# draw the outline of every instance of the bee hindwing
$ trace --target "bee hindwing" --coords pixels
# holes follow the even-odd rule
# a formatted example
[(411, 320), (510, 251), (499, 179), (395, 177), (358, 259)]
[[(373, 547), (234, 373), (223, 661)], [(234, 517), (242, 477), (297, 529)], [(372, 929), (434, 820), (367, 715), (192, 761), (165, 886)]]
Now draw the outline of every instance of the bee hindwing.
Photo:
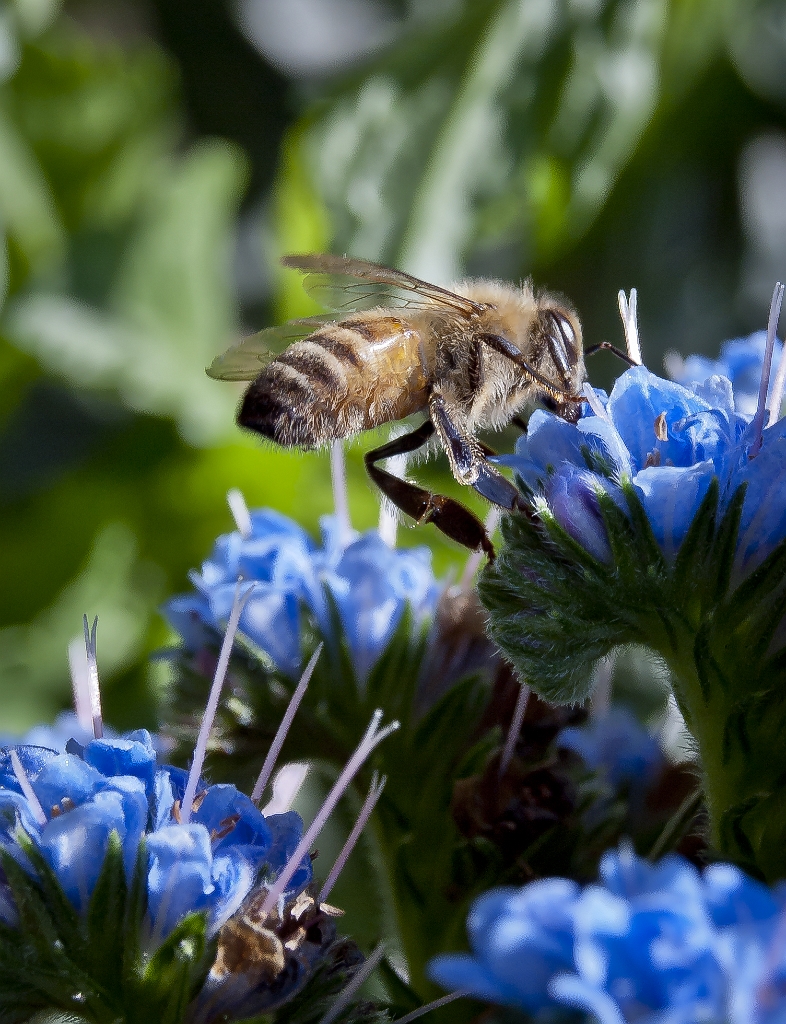
[(267, 365), (290, 344), (307, 336), (333, 317), (318, 316), (304, 319), (291, 321), (282, 325), (265, 329), (245, 339), (215, 358), (206, 371), (211, 378), (229, 381), (253, 381)]

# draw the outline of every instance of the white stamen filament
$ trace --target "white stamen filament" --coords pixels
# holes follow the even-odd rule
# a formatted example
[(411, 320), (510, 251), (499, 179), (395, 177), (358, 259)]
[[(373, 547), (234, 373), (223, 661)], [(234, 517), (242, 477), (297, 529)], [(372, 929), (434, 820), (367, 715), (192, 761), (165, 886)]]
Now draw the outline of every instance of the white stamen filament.
[(243, 493), (238, 488), (232, 488), (227, 493), (227, 502), (231, 513), (233, 517), (238, 531), (243, 539), (247, 539), (251, 537), (253, 530), (251, 518)]
[(68, 646), (68, 660), (71, 679), (74, 708), (78, 722), (81, 728), (88, 732), (92, 730), (93, 725), (90, 702), (87, 658), (84, 636), (77, 636), (72, 639)]
[(786, 382), (786, 343), (782, 347), (781, 353), (770, 397), (769, 404), (770, 405), (767, 426), (772, 426), (780, 417), (781, 410)]
[(305, 669), (288, 705), (282, 720), (267, 755), (251, 794), (251, 799), (255, 804), (260, 801), (274, 768), (287, 734), (313, 673), (315, 667), (324, 645), (320, 643)]
[(87, 692), (90, 711), (90, 721), (94, 737), (99, 740), (103, 735), (103, 724), (99, 678), (97, 665), (96, 638), (98, 616), (94, 618), (92, 630), (89, 626), (87, 615), (84, 615), (83, 620), (87, 668)]
[(386, 784), (386, 776), (379, 781), (376, 771), (372, 778), (371, 785), (355, 824), (351, 832), (327, 877), (317, 898), (317, 903), (320, 904), (326, 901), (358, 840)]
[[(484, 556), (484, 551), (472, 551), (466, 562), (459, 584), (460, 588), (464, 590), (470, 589), (476, 572)], [(487, 515), (484, 525), (487, 536), (491, 539), (498, 527), (501, 519), (502, 511), (498, 506), (492, 506)]]
[(609, 417), (607, 411), (604, 407), (591, 384), (589, 382), (585, 382), (582, 389), (582, 392), (593, 413), (600, 418), (609, 422)]
[[(397, 508), (385, 497), (381, 495), (378, 528), (378, 532), (383, 541), (391, 548), (395, 548), (397, 539), (398, 519)], [(392, 457), (386, 461), (386, 470), (396, 477), (403, 478), (406, 474), (408, 458), (406, 452)], [(393, 441), (407, 431), (399, 425), (395, 425), (390, 431), (389, 440)]]
[(377, 967), (382, 957), (384, 950), (384, 945), (380, 942), (363, 965), (359, 967), (349, 982), (336, 998), (332, 1005), (324, 1015), (318, 1024), (332, 1024), (348, 1004), (351, 999)]
[(606, 717), (610, 709), (612, 692), (613, 671), (616, 661), (616, 654), (612, 653), (601, 660), (596, 668), (590, 706), (590, 714), (593, 719), (600, 719)]
[(395, 721), (378, 731), (382, 714), (382, 710), (376, 710), (363, 738), (332, 788), (310, 826), (287, 863), (280, 873), (271, 887), (263, 903), (260, 911), (263, 918), (272, 910), (305, 856), (328, 819), (338, 801), (362, 765), (378, 744), (399, 727), (399, 723)]
[(44, 826), (47, 822), (47, 817), (37, 797), (22, 765), (16, 749), (11, 748), (10, 753), (10, 757), (13, 770), (15, 776), (35, 818), (39, 825)]
[(247, 601), (255, 587), (254, 582), (240, 595), (241, 582), (238, 581), (228, 622), (206, 708), (202, 719), (180, 812), (180, 822), (184, 825), (189, 824), (192, 807), (205, 759), (208, 738), (213, 725), (218, 706), (221, 690), (223, 686), (240, 617)]
[(344, 545), (349, 544), (352, 534), (352, 529), (350, 517), (346, 476), (346, 467), (343, 443), (340, 439), (331, 444), (330, 455), (331, 475), (335, 515), (338, 523), (340, 543)]
[(632, 287), (629, 300), (622, 289), (618, 294), (618, 302), (620, 314), (622, 320), (628, 354), (631, 360), (638, 364), (642, 364), (642, 359), (637, 322), (637, 290)]
[(459, 990), (434, 1000), (414, 1010), (402, 1017), (394, 1020), (391, 1024), (411, 1024), (411, 1022), (426, 1014), (459, 998), (465, 998), (470, 994), (469, 990)]
[(522, 681), (504, 747), (499, 766), (499, 777), (503, 778), (506, 773), (514, 754), (517, 741), (519, 737), (530, 694), (530, 688)]
[(753, 439), (749, 453), (749, 458), (755, 457), (761, 448), (762, 440), (762, 435), (774, 344), (784, 292), (784, 284), (777, 282), (773, 291), (767, 331), (766, 345), (761, 377), (757, 407), (753, 422)]
[(310, 766), (305, 762), (292, 762), (283, 766), (276, 774), (271, 782), (272, 798), (260, 811), (265, 816), (282, 813), (290, 810), (308, 773)]

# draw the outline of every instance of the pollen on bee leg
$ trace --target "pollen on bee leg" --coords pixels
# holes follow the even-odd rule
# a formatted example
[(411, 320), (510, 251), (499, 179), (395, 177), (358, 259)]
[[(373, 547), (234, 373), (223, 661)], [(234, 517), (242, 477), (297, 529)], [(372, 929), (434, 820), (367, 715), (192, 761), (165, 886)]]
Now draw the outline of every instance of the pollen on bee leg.
[(624, 290), (618, 291), (618, 304), (623, 326), (628, 354), (631, 360), (640, 365), (642, 360), (637, 321), (637, 290), (633, 287), (630, 292), (630, 298), (626, 297)]
[(251, 537), (253, 531), (251, 518), (243, 493), (237, 488), (232, 488), (227, 493), (227, 502), (231, 513), (233, 517), (238, 531), (243, 539), (247, 539)]

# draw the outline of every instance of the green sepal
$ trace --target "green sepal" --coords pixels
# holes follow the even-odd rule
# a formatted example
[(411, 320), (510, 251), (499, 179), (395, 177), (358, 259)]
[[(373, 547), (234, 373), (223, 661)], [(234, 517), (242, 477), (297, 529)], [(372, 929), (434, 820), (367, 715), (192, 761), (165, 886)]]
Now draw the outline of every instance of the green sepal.
[[(82, 959), (85, 951), (84, 935), (75, 936), (68, 926), (62, 934), (57, 926), (70, 916), (63, 913), (62, 903), (64, 896), (61, 889), (53, 901), (51, 879), (42, 884), (29, 876), (6, 851), (0, 851), (0, 859), (19, 917), (15, 926), (0, 924), (0, 1022), (22, 1019), (21, 1013), (53, 1008), (77, 1013), (98, 1023), (113, 1020), (116, 1014), (107, 993), (90, 975)], [(31, 861), (38, 861), (39, 856), (26, 836), (20, 836), (22, 842)]]
[(104, 862), (89, 905), (85, 923), (86, 929), (85, 957), (91, 977), (107, 988), (116, 982), (118, 965), (122, 963), (126, 933), (122, 925), (126, 914), (127, 896), (127, 886), (123, 862), (122, 847), (118, 833), (114, 829), (110, 835)]
[(206, 939), (207, 917), (205, 913), (191, 913), (184, 918), (148, 960), (139, 978), (140, 1012), (129, 1006), (128, 1022), (142, 1024), (154, 1018), (158, 1024), (182, 1024), (188, 1005), (200, 989), (215, 958), (215, 947)]
[(29, 837), (21, 833), (17, 840), (33, 874), (29, 874), (7, 851), (0, 851), (0, 859), (19, 919), (12, 925), (0, 922), (0, 1024), (26, 1020), (37, 1012), (59, 1010), (95, 1024), (146, 1024), (150, 1021), (179, 1024), (186, 1019), (188, 1005), (200, 989), (214, 959), (214, 946), (206, 941), (205, 914), (190, 914), (156, 950), (148, 950), (144, 924), (147, 858), (141, 842), (131, 886), (126, 882), (121, 841), (116, 832), (111, 832), (98, 880), (84, 915), (80, 916), (68, 899), (52, 869)]

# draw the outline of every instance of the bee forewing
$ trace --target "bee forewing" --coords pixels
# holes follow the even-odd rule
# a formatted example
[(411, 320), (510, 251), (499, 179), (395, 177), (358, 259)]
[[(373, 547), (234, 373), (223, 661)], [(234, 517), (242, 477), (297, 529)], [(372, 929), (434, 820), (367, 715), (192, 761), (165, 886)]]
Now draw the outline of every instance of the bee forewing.
[(369, 310), (376, 307), (395, 308), (403, 307), (421, 309), (433, 307), (433, 300), (425, 296), (414, 293), (404, 294), (398, 289), (386, 283), (361, 281), (348, 275), (338, 274), (308, 273), (303, 280), (303, 289), (323, 307), (338, 313)]
[(245, 339), (215, 358), (206, 372), (210, 377), (228, 381), (251, 381), (286, 347), (296, 341), (306, 337), (332, 318), (319, 316), (298, 320), (294, 320), (285, 324), (265, 329)]
[(304, 288), (327, 307), (339, 311), (369, 309), (375, 305), (424, 309), (436, 305), (448, 308), (454, 313), (470, 316), (484, 310), (483, 306), (469, 299), (395, 269), (368, 261), (325, 254), (298, 254), (283, 257), (282, 265), (305, 272)]

